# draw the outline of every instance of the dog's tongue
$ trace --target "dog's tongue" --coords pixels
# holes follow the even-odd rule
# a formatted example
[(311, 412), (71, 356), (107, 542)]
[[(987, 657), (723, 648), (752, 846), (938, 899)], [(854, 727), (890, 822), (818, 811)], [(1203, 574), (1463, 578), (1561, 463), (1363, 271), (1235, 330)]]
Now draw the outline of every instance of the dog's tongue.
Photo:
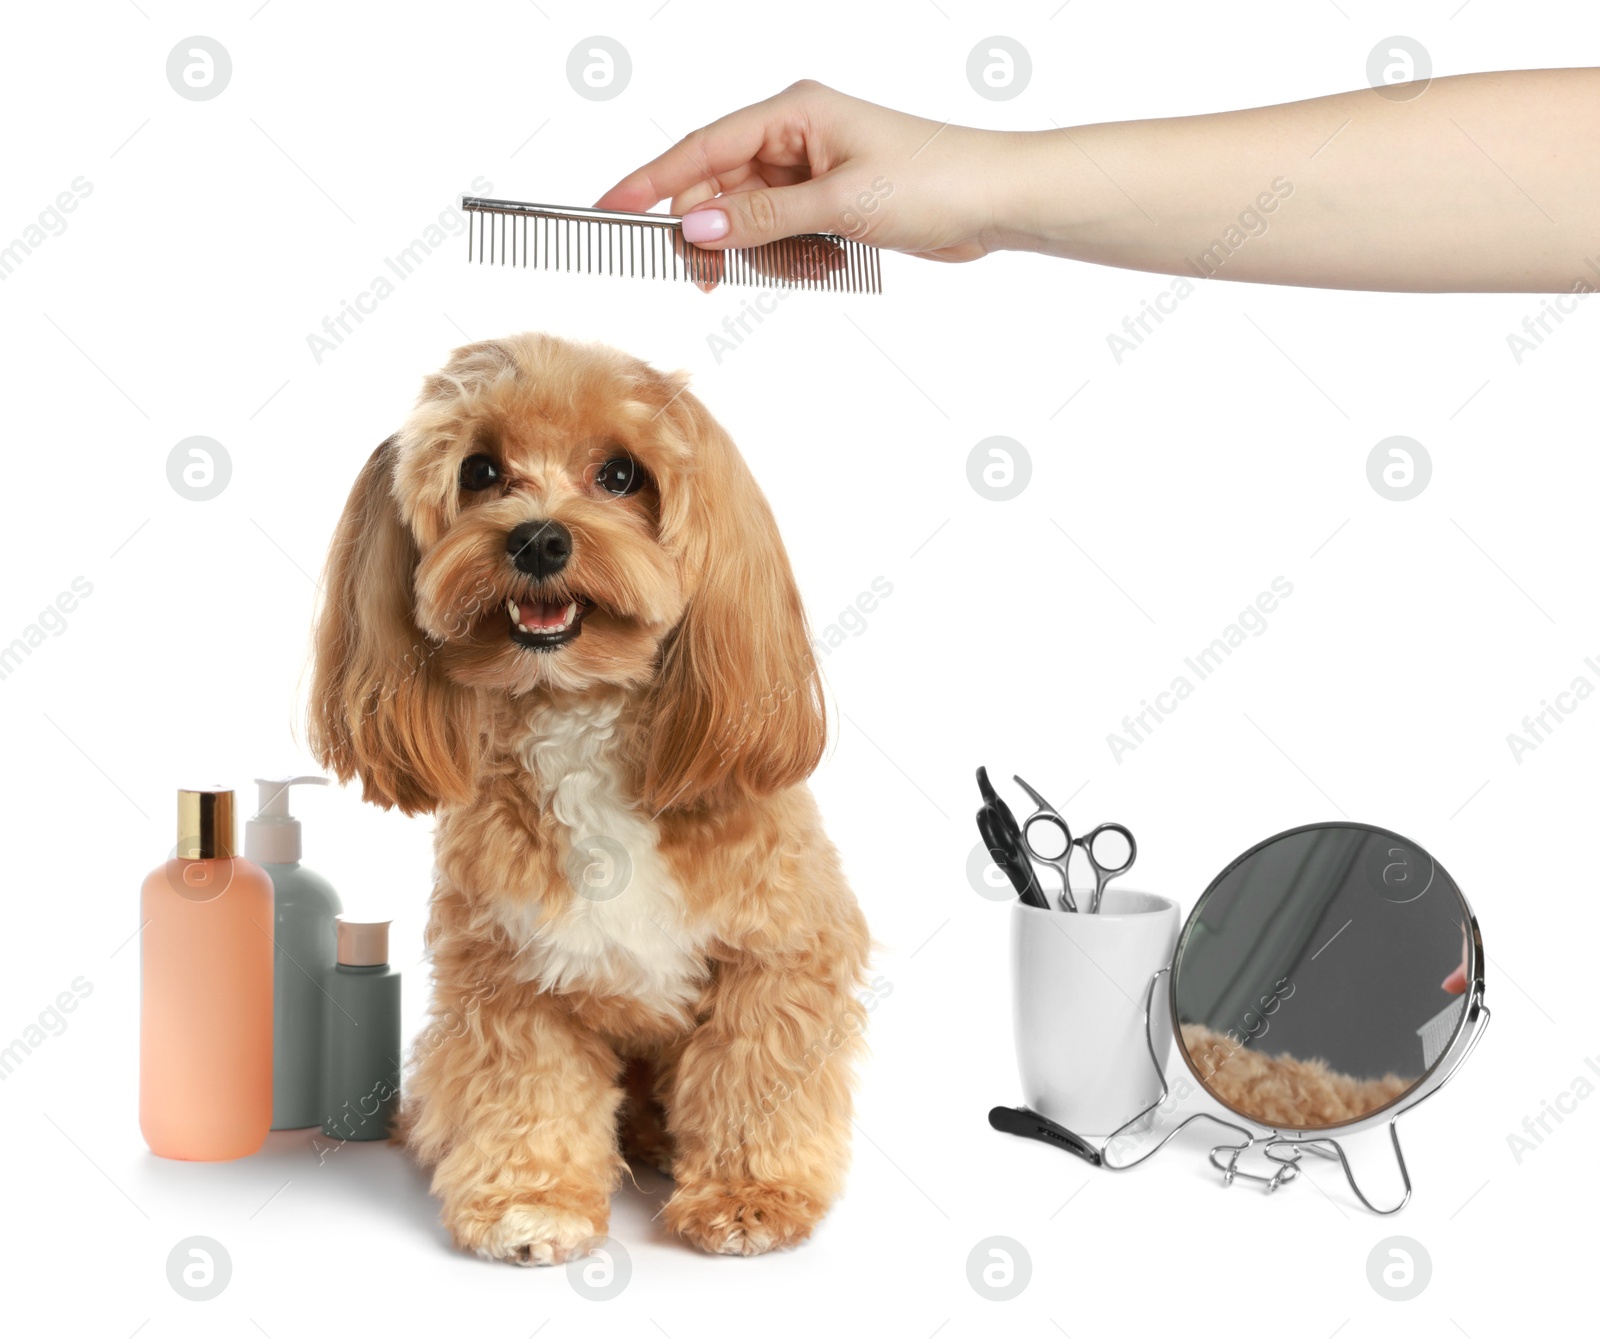
[(566, 603), (548, 603), (536, 600), (522, 599), (519, 603), (519, 620), (523, 626), (531, 630), (561, 627), (565, 621)]

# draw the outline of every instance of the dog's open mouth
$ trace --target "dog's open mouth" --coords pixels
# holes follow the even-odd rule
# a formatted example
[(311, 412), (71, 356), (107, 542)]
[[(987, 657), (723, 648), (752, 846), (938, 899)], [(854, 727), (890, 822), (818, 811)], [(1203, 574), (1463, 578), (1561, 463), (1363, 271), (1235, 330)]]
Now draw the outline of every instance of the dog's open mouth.
[(568, 644), (579, 636), (584, 616), (591, 607), (591, 602), (575, 595), (560, 602), (544, 601), (532, 595), (519, 598), (508, 598), (506, 607), (509, 621), (509, 636), (514, 643), (527, 649), (552, 650)]

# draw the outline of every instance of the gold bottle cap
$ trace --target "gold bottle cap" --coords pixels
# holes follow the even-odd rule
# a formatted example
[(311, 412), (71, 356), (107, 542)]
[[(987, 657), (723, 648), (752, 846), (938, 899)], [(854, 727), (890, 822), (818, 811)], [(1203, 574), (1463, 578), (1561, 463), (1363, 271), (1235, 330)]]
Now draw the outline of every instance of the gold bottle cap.
[(231, 859), (237, 855), (234, 795), (231, 790), (218, 788), (199, 788), (178, 790), (178, 837), (176, 856), (182, 859)]
[(353, 921), (340, 916), (336, 920), (336, 937), (337, 963), (349, 966), (383, 966), (388, 964), (388, 934), (391, 921), (387, 920), (369, 922)]

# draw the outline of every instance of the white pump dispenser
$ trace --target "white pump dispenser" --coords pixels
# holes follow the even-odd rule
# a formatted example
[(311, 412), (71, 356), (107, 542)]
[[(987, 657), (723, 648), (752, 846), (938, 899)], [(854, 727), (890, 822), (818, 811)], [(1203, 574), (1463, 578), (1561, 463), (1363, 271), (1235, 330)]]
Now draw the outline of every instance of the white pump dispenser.
[(301, 864), (302, 827), (289, 810), (290, 789), (299, 784), (327, 786), (327, 778), (314, 775), (259, 779), (259, 811), (246, 823), (245, 850), (272, 880), (274, 895), (274, 971), (273, 1130), (312, 1127), (323, 1122), (322, 1066), (327, 992), (324, 982), (336, 963), (335, 916), (343, 909), (339, 895), (324, 877)]
[(309, 775), (293, 777), (255, 780), (258, 790), (258, 812), (246, 822), (245, 855), (257, 863), (290, 863), (299, 861), (302, 853), (302, 829), (299, 820), (291, 816), (289, 806), (290, 788), (296, 784), (329, 785), (326, 776)]

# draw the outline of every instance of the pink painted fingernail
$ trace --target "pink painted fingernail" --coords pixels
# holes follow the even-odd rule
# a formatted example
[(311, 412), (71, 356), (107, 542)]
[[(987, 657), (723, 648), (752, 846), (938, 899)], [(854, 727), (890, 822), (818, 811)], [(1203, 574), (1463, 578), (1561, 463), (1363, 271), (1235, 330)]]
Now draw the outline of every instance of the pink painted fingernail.
[(684, 238), (691, 243), (700, 243), (720, 239), (728, 234), (730, 227), (727, 213), (721, 209), (707, 208), (683, 215), (682, 230)]

